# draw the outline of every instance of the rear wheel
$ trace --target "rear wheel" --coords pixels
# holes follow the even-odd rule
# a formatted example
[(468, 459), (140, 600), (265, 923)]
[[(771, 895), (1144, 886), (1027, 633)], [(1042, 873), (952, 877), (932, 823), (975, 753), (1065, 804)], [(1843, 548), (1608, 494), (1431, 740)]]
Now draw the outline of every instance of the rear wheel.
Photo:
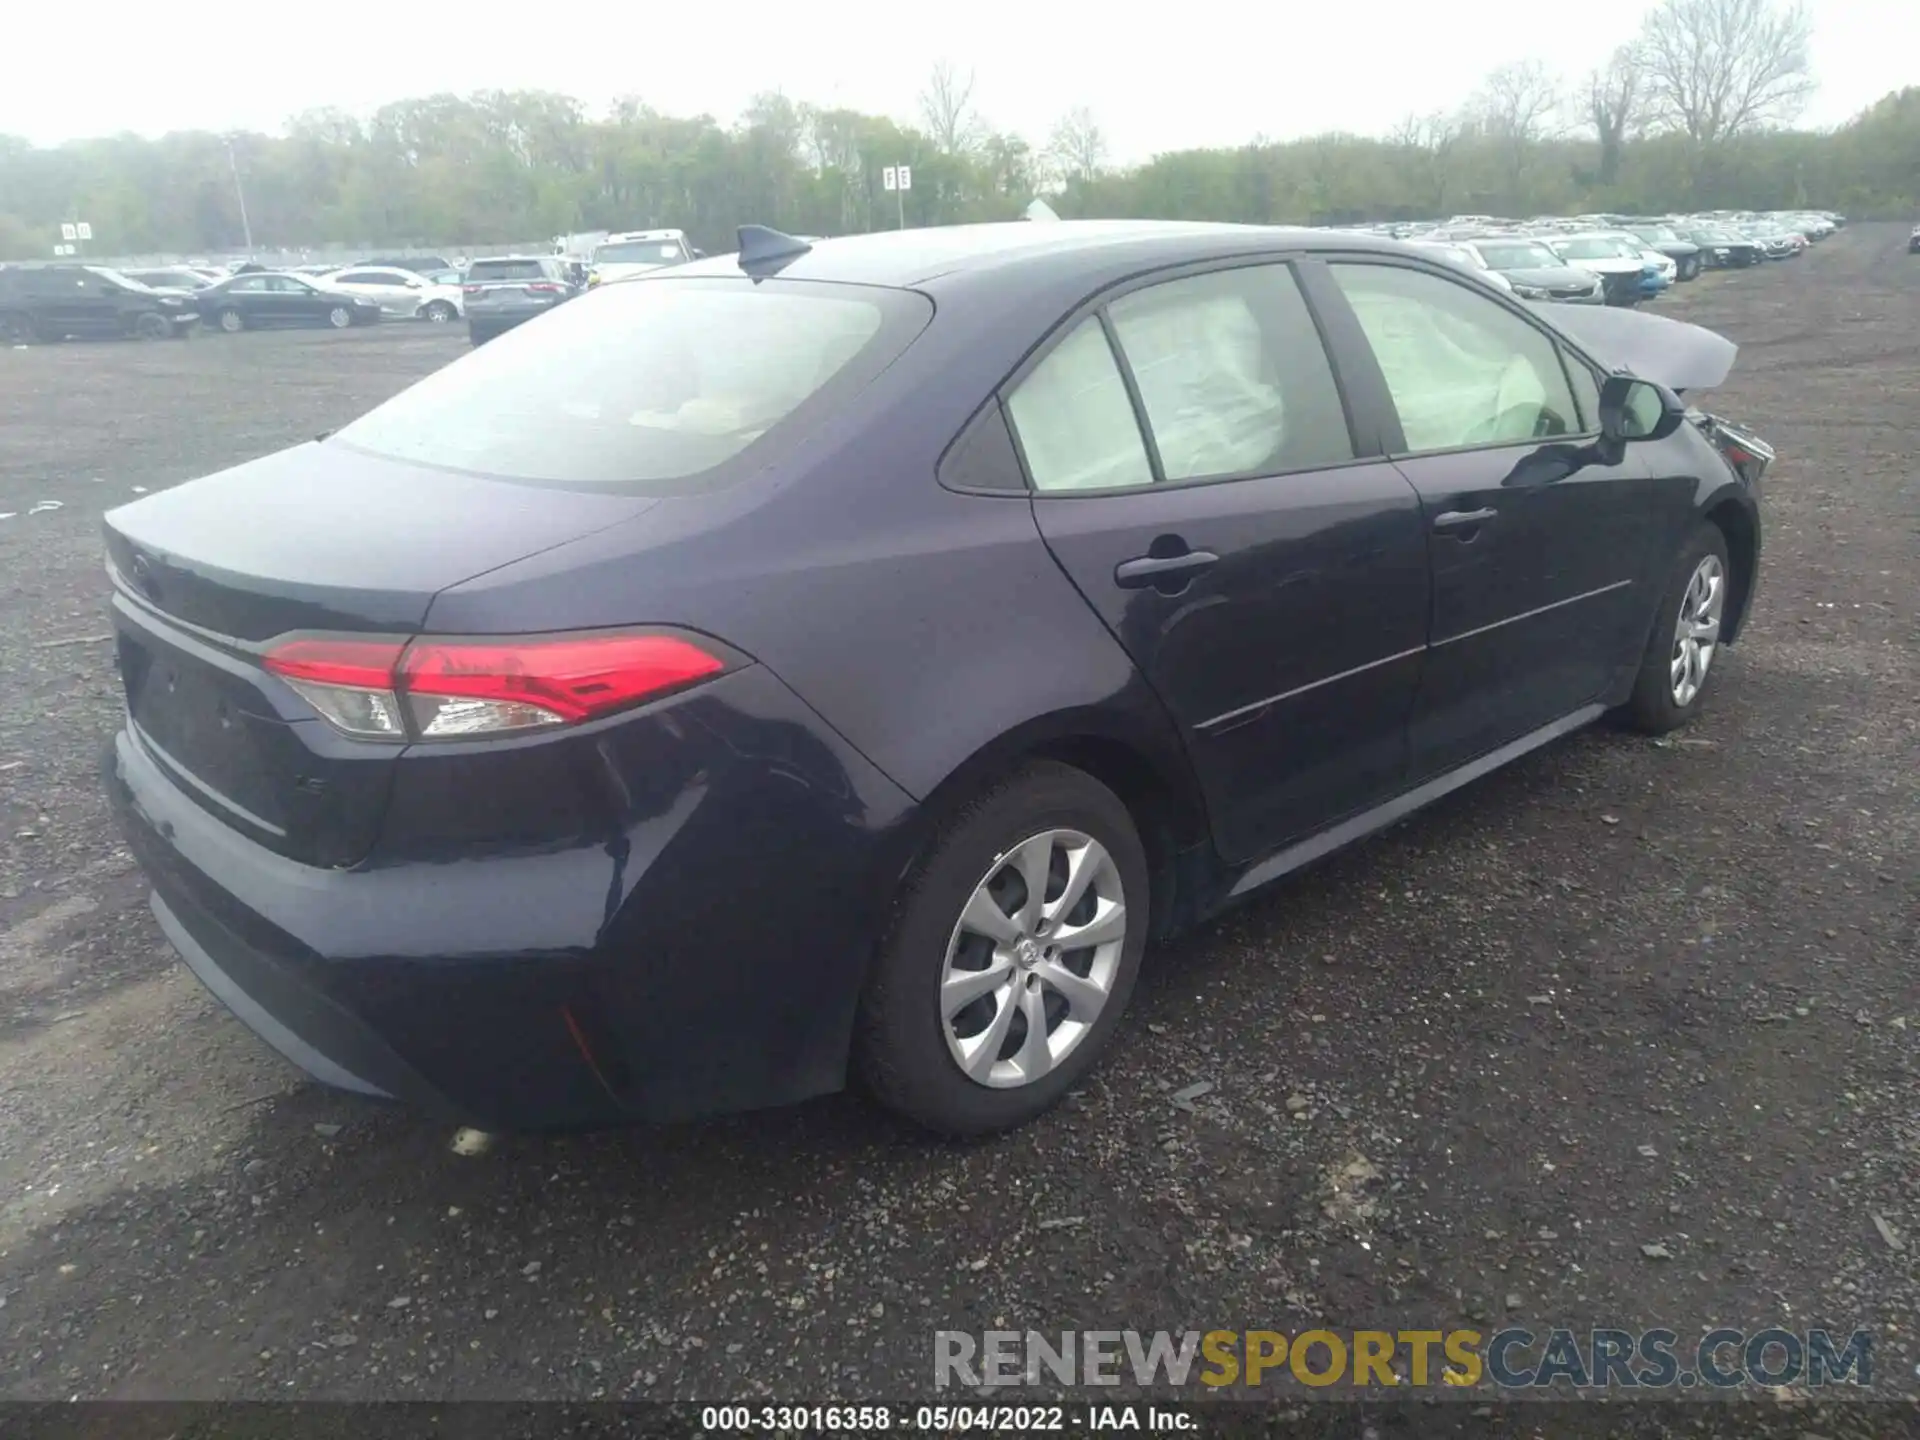
[(432, 301), (422, 310), (422, 317), (431, 323), (444, 324), (456, 318), (453, 306), (444, 301)]
[(354, 319), (352, 310), (345, 306), (333, 306), (327, 313), (327, 322), (333, 329), (347, 328), (352, 325)]
[(228, 333), (237, 333), (245, 328), (245, 320), (239, 310), (229, 307), (219, 311), (216, 317), (216, 322), (222, 331)]
[(1655, 621), (1624, 717), (1632, 727), (1648, 734), (1664, 734), (1689, 722), (1700, 709), (1712, 667), (1718, 656), (1731, 572), (1725, 536), (1716, 524), (1701, 522), (1679, 557)]
[(1115, 794), (1083, 772), (1054, 762), (1037, 762), (1003, 779), (945, 821), (904, 884), (861, 1006), (855, 1058), (869, 1089), (882, 1103), (934, 1130), (959, 1136), (1018, 1126), (1053, 1105), (1093, 1067), (1129, 1001), (1148, 935), (1148, 864), (1132, 818)]
[(32, 343), (37, 337), (31, 317), (21, 312), (0, 312), (0, 341), (10, 345), (23, 345)]

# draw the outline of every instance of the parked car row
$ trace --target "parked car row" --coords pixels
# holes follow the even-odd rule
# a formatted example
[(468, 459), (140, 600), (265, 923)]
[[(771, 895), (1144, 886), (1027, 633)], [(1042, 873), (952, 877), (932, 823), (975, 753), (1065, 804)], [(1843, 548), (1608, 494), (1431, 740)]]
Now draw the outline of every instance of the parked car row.
[(307, 325), (347, 328), (389, 320), (416, 320), (437, 325), (466, 320), (475, 346), (596, 286), (699, 257), (679, 229), (606, 233), (584, 254), (529, 254), (479, 258), (461, 265), (440, 256), (377, 256), (353, 265), (307, 264), (274, 269), (247, 260), (223, 267), (184, 264), (121, 270), (77, 263), (0, 266), (0, 339), (14, 344), (112, 336), (151, 338), (188, 334), (197, 324), (225, 331)]
[(1528, 299), (1575, 303), (1635, 305), (1712, 268), (1735, 268), (1795, 257), (1844, 226), (1845, 217), (1827, 212), (1791, 213), (1716, 212), (1698, 215), (1653, 217), (1601, 214), (1516, 220), (1465, 214), (1442, 222), (1395, 222), (1349, 228), (1407, 241), (1476, 272), (1489, 283)]
[(519, 255), (478, 259), (470, 264), (462, 280), (471, 342), (476, 346), (593, 288), (691, 261), (702, 256), (677, 228), (559, 237), (552, 255)]
[(14, 344), (105, 337), (162, 338), (184, 336), (199, 325), (232, 333), (248, 329), (314, 325), (343, 329), (393, 319), (445, 324), (465, 317), (465, 297), (459, 271), (444, 267), (426, 271), (372, 263), (317, 273), (246, 266), (231, 273), (186, 265), (120, 271), (103, 265), (66, 264), (0, 266), (0, 340)]

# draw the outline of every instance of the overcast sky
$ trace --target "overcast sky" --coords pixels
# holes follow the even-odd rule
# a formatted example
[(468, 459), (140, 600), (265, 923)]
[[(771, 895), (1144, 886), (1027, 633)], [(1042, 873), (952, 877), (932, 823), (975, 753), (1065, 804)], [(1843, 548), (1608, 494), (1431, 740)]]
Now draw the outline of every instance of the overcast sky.
[[(863, 0), (583, 3), (524, 11), (543, 27), (571, 19), (579, 39), (568, 45), (517, 34), (509, 5), (395, 9), (255, 5), (192, 20), (145, 0), (95, 0), (79, 20), (63, 7), (24, 0), (7, 18), (10, 63), (0, 90), (0, 130), (44, 144), (102, 133), (237, 128), (276, 131), (299, 109), (330, 104), (363, 115), (396, 98), (484, 88), (550, 89), (577, 96), (596, 109), (627, 93), (671, 114), (710, 113), (729, 123), (755, 91), (777, 88), (793, 98), (913, 119), (927, 73), (940, 57), (976, 74), (975, 104), (986, 120), (1040, 142), (1061, 111), (1086, 104), (1105, 129), (1113, 162), (1137, 162), (1160, 150), (1286, 138), (1332, 129), (1379, 134), (1405, 114), (1453, 107), (1493, 65), (1538, 56), (1575, 79), (1634, 31), (1648, 0), (1603, 4), (1460, 5), (1388, 0), (1223, 5), (1070, 5), (1058, 0), (968, 0), (967, 4), (882, 5)], [(1804, 123), (1835, 125), (1891, 89), (1920, 82), (1920, 4), (1912, 0), (1810, 0), (1818, 93)]]

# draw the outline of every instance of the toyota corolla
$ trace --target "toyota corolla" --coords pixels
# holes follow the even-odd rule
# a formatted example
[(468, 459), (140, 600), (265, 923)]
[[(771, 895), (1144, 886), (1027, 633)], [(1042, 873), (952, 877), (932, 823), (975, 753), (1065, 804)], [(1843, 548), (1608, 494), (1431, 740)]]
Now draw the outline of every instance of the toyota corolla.
[(737, 253), (602, 288), (449, 365), (336, 433), (134, 502), (105, 518), (126, 722), (110, 747), (107, 782), (166, 935), (202, 982), (268, 1043), (319, 1080), (493, 1129), (562, 1129), (662, 1120), (803, 1100), (860, 1076), (878, 1099), (938, 1131), (970, 1134), (1018, 1124), (1062, 1097), (1113, 1042), (1148, 943), (1556, 738), (1608, 715), (1657, 733), (1694, 717), (1753, 603), (1767, 446), (1692, 404), (1727, 375), (1735, 347), (1700, 328), (1623, 311), (1525, 303), (1406, 245), (1331, 232), (1137, 222), (1031, 222), (808, 241), (749, 227)]

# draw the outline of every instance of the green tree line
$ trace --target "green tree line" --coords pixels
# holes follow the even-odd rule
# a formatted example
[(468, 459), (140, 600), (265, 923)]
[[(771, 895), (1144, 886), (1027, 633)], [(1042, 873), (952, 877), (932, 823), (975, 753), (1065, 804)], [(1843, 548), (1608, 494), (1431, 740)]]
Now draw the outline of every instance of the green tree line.
[[(631, 99), (595, 115), (573, 97), (529, 90), (436, 95), (389, 104), (366, 119), (327, 109), (297, 115), (281, 135), (181, 132), (154, 139), (125, 135), (43, 147), (0, 135), (0, 259), (48, 256), (62, 220), (85, 218), (94, 229), (93, 254), (195, 253), (269, 247), (503, 244), (598, 228), (682, 227), (704, 248), (726, 250), (735, 226), (752, 221), (812, 235), (892, 228), (902, 214), (881, 180), (883, 166), (912, 166), (903, 219), (912, 226), (1016, 217), (1040, 193), (1062, 214), (1316, 223), (1488, 213), (1658, 212), (1723, 207), (1837, 209), (1856, 216), (1912, 214), (1920, 205), (1920, 86), (1890, 94), (1831, 132), (1782, 128), (1805, 94), (1805, 21), (1765, 71), (1728, 77), (1724, 90), (1688, 91), (1710, 64), (1682, 46), (1662, 61), (1657, 27), (1574, 87), (1529, 64), (1496, 70), (1456, 113), (1407, 117), (1382, 137), (1341, 134), (1161, 154), (1139, 166), (1113, 167), (1096, 117), (1075, 109), (1040, 144), (984, 125), (970, 105), (971, 79), (936, 66), (915, 124), (763, 94), (734, 122), (665, 115)], [(1730, 11), (1780, 19), (1767, 0), (1668, 0), (1655, 17), (1705, 6), (1721, 30)], [(1751, 65), (1752, 41), (1722, 64)]]

